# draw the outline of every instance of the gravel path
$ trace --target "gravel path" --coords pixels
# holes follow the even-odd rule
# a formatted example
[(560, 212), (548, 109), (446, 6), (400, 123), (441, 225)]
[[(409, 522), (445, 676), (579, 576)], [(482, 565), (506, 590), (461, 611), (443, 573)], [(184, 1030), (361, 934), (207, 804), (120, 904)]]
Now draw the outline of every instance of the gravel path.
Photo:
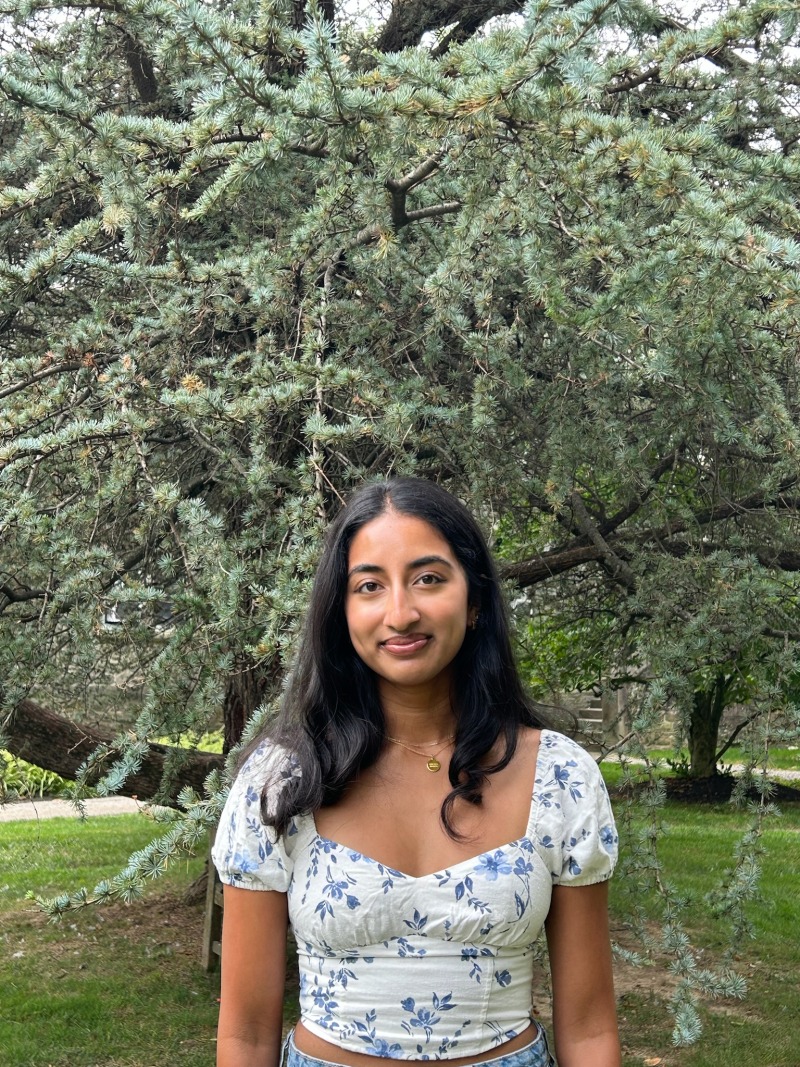
[[(0, 806), (0, 823), (57, 818), (77, 818), (77, 812), (70, 801), (56, 799), (55, 800), (15, 801)], [(115, 797), (88, 799), (85, 803), (87, 815), (110, 815), (136, 813), (143, 807), (139, 802), (131, 798)]]
[[(778, 781), (796, 781), (800, 780), (800, 770), (784, 769), (770, 769), (769, 773), (769, 777)], [(731, 768), (734, 774), (744, 770), (744, 765), (733, 764)]]

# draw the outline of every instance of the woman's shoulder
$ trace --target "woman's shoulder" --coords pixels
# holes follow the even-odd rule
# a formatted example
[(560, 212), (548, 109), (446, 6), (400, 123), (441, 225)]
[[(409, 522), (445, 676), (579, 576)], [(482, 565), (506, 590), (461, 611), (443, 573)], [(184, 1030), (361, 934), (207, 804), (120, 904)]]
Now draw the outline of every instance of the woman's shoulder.
[[(557, 731), (543, 729), (537, 766), (535, 794), (539, 839), (548, 851), (561, 841), (560, 871), (553, 867), (554, 881), (560, 884), (586, 885), (605, 880), (611, 876), (617, 858), (618, 839), (611, 805), (599, 766), (593, 756), (575, 740)], [(555, 853), (551, 862), (556, 863)]]
[(540, 748), (544, 751), (559, 754), (578, 756), (592, 760), (591, 755), (582, 745), (566, 734), (550, 728), (543, 728), (538, 731), (540, 740)]
[(223, 882), (243, 888), (268, 889), (286, 892), (291, 870), (291, 857), (285, 841), (264, 818), (275, 816), (281, 791), (296, 772), (291, 751), (271, 739), (258, 740), (242, 760), (222, 809), (212, 855)]
[(238, 774), (245, 772), (251, 773), (272, 769), (278, 771), (292, 771), (297, 764), (297, 758), (287, 745), (267, 735), (253, 745), (240, 759)]
[(290, 748), (270, 737), (261, 739), (240, 761), (232, 789), (262, 792), (265, 788), (268, 797), (274, 798), (283, 790), (290, 780), (301, 776), (300, 766), (296, 755)]
[(591, 787), (599, 786), (602, 782), (602, 777), (596, 760), (585, 748), (572, 738), (558, 731), (550, 729), (541, 729), (540, 734), (536, 777), (538, 782), (554, 778), (561, 783), (571, 779), (581, 778), (583, 783)]
[(536, 753), (540, 758), (578, 758), (584, 760), (594, 760), (584, 747), (567, 735), (556, 730), (545, 727), (521, 726), (517, 736), (517, 743), (523, 754)]

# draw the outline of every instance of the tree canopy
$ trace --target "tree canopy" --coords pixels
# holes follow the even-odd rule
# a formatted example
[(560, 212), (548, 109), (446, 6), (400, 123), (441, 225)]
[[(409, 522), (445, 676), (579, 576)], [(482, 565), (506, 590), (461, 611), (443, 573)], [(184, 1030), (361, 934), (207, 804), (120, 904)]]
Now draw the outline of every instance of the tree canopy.
[[(276, 0), (114, 0), (110, 3), (3, 0), (0, 63), (0, 538), (0, 686), (9, 745), (24, 748), (27, 708), (80, 717), (96, 685), (142, 687), (137, 721), (84, 763), (84, 779), (116, 791), (152, 755), (151, 740), (199, 734), (222, 715), (229, 747), (272, 708), (289, 661), (324, 527), (349, 489), (367, 478), (412, 472), (442, 481), (474, 507), (496, 545), (520, 615), (573, 636), (564, 661), (539, 664), (557, 681), (594, 656), (605, 680), (637, 677), (641, 698), (635, 725), (644, 729), (676, 701), (687, 723), (721, 675), (745, 679), (751, 707), (790, 716), (798, 637), (800, 222), (797, 12), (766, 0), (685, 10), (643, 0), (435, 3), (409, 0), (366, 8)], [(172, 830), (194, 840), (218, 810), (221, 779), (211, 776), (208, 795), (182, 793), (186, 816)], [(163, 757), (174, 780), (187, 756), (176, 749)]]

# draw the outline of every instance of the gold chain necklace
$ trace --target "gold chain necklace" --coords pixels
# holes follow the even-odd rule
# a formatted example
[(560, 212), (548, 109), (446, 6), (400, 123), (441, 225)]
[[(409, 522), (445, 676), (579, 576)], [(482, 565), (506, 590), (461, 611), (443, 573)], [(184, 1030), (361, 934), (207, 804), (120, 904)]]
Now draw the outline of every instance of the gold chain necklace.
[(427, 758), (426, 768), (433, 773), (438, 772), (441, 768), (441, 763), (436, 757), (449, 743), (453, 739), (454, 735), (452, 734), (445, 738), (435, 741), (419, 744), (426, 749), (430, 749), (433, 746), (439, 745), (443, 746), (437, 751), (419, 751), (419, 747), (414, 747), (393, 737), (386, 735), (386, 740), (416, 754)]

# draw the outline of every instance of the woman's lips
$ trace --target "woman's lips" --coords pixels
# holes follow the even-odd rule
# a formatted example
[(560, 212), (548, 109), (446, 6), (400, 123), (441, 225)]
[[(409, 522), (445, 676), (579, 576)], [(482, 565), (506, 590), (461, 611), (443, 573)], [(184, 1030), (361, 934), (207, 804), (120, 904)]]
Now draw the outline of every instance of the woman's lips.
[(381, 643), (381, 647), (392, 655), (399, 656), (406, 656), (411, 655), (419, 651), (429, 642), (430, 636), (419, 633), (400, 637), (393, 637)]

